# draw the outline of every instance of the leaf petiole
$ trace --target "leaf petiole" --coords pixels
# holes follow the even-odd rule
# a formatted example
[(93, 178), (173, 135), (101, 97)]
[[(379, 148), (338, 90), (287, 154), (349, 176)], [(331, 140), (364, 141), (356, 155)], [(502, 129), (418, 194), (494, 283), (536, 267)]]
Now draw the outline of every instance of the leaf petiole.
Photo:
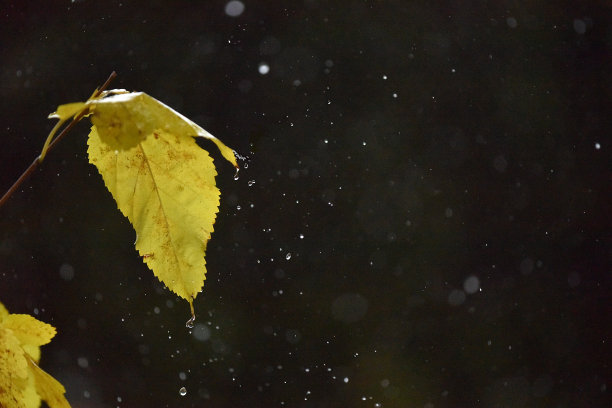
[[(53, 148), (78, 122), (86, 113), (88, 109), (85, 108), (73, 117), (71, 122), (63, 129), (55, 139), (52, 138), (67, 119), (61, 120), (55, 125), (44, 144), (42, 152), (30, 165), (0, 199), (0, 206), (1, 208), (10, 197), (19, 187), (34, 171), (44, 158), (47, 152)], [(96, 90), (90, 99), (98, 97), (105, 91), (117, 75), (115, 71), (113, 71), (103, 85)]]

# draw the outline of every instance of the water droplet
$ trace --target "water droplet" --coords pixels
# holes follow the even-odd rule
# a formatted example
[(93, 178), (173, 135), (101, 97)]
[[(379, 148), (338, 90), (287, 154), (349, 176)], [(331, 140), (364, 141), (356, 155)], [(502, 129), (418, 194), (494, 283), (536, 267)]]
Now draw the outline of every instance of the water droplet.
[(185, 396), (187, 393), (187, 391), (185, 387), (181, 387), (179, 391), (179, 393), (181, 396)]
[(234, 176), (234, 180), (238, 180), (239, 178), (239, 168), (236, 168), (236, 170)]
[(269, 73), (270, 69), (270, 67), (268, 64), (264, 63), (260, 63), (258, 69), (258, 70), (261, 75), (265, 75)]
[(243, 2), (235, 0), (228, 2), (225, 7), (225, 12), (228, 16), (233, 17), (238, 17), (244, 12), (245, 6)]
[(285, 258), (287, 259), (285, 260), (290, 260), (292, 255), (290, 254), (292, 253), (287, 253)]
[(196, 315), (192, 315), (190, 319), (186, 322), (186, 327), (190, 329), (194, 328), (195, 316)]
[(255, 184), (255, 180), (251, 180), (247, 182), (248, 186), (251, 186)]

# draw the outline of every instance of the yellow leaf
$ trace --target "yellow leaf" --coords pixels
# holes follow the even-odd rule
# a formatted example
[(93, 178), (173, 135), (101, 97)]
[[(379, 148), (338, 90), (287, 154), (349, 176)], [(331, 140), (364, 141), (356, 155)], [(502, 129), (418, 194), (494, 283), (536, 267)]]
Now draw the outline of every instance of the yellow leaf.
[(144, 93), (126, 93), (90, 101), (93, 125), (88, 142), (89, 161), (97, 167), (122, 213), (130, 220), (136, 232), (136, 248), (154, 274), (172, 291), (189, 301), (190, 305), (197, 294), (202, 288), (205, 278), (205, 250), (211, 235), (219, 203), (219, 191), (215, 184), (216, 171), (211, 157), (195, 143), (194, 137), (204, 137), (214, 141), (224, 157), (237, 167), (233, 151), (203, 129), (182, 115)]
[(49, 115), (48, 118), (54, 118), (59, 119), (63, 121), (68, 119), (79, 113), (86, 105), (86, 103), (80, 102), (72, 103), (62, 105), (58, 107), (57, 111)]
[(23, 402), (26, 408), (39, 408), (41, 400), (40, 396), (36, 391), (36, 385), (34, 382), (34, 376), (28, 376), (28, 383), (23, 391)]
[(41, 354), (39, 345), (37, 346), (29, 344), (23, 344), (22, 347), (25, 353), (26, 353), (33, 358), (32, 359), (37, 363), (40, 359)]
[(42, 397), (51, 408), (70, 408), (63, 395), (65, 391), (63, 386), (37, 366), (36, 361), (40, 355), (39, 345), (48, 343), (55, 334), (55, 328), (28, 315), (10, 314), (0, 302), (0, 408), (38, 408)]
[(40, 346), (49, 343), (56, 333), (55, 327), (42, 322), (29, 315), (21, 314), (10, 314), (4, 321), (4, 327), (8, 329), (12, 330), (13, 334), (17, 337), (22, 345), (26, 345)]
[(28, 381), (23, 391), (23, 401), (26, 408), (39, 408), (41, 404), (41, 397), (37, 392), (34, 377), (32, 375), (28, 377)]
[(9, 314), (8, 310), (6, 309), (2, 303), (0, 303), (0, 325), (3, 321)]
[[(115, 150), (128, 149), (135, 145), (156, 130), (163, 130), (181, 137), (204, 137), (214, 142), (226, 160), (238, 168), (234, 152), (215, 137), (189, 119), (161, 102), (142, 92), (136, 92), (126, 93), (120, 89), (119, 94), (100, 99), (91, 100), (86, 103), (93, 108), (92, 122), (96, 127), (103, 141)], [(59, 111), (65, 105), (58, 107)]]
[(0, 373), (5, 373), (14, 378), (19, 378), (26, 379), (28, 374), (27, 369), (27, 362), (24, 355), (24, 352), (17, 337), (13, 335), (12, 331), (5, 329), (3, 326), (0, 330)]
[(70, 408), (70, 406), (64, 395), (65, 389), (61, 383), (60, 383), (42, 369), (29, 357), (27, 361), (34, 380), (35, 388), (41, 399), (45, 401), (50, 408)]
[(0, 327), (0, 407), (5, 408), (27, 408), (24, 404), (25, 394), (28, 378), (27, 361), (16, 337), (8, 330)]

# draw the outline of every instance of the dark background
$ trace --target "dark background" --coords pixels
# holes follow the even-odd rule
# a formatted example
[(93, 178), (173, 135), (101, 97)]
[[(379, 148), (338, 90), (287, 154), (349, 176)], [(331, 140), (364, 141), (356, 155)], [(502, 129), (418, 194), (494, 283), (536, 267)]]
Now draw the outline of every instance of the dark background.
[(197, 325), (191, 334), (184, 326), (189, 314), (187, 303), (165, 289), (139, 259), (133, 247), (134, 234), (86, 157), (87, 122), (79, 124), (0, 211), (0, 299), (12, 313), (29, 313), (59, 328), (57, 337), (43, 349), (42, 367), (65, 384), (72, 407), (610, 407), (612, 209), (611, 110), (612, 15), (610, 2), (450, 1), (244, 1), (245, 11), (235, 18), (226, 13), (226, 1), (6, 1), (0, 6), (0, 69), (1, 189), (5, 191), (37, 155), (53, 123), (45, 118), (61, 103), (85, 100), (115, 69), (119, 75), (111, 87), (143, 91), (177, 109), (247, 157), (238, 181), (212, 144), (206, 144), (218, 165), (221, 206), (207, 255), (208, 272), (204, 290), (196, 299)]

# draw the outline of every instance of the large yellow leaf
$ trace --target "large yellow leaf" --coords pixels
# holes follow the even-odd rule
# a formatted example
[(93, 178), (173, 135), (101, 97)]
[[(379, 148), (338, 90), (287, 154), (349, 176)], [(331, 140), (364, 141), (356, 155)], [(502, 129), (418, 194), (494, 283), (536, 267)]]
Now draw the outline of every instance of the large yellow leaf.
[(191, 306), (194, 298), (202, 289), (205, 278), (205, 250), (212, 233), (219, 202), (219, 191), (215, 184), (216, 171), (211, 157), (195, 143), (194, 137), (200, 136), (212, 140), (218, 147), (224, 157), (237, 167), (233, 151), (196, 124), (160, 102), (143, 93), (124, 93), (88, 102), (93, 125), (88, 142), (89, 161), (96, 166), (117, 203), (118, 207), (133, 225), (137, 235), (135, 246), (145, 262), (158, 278), (171, 290), (188, 301)]

